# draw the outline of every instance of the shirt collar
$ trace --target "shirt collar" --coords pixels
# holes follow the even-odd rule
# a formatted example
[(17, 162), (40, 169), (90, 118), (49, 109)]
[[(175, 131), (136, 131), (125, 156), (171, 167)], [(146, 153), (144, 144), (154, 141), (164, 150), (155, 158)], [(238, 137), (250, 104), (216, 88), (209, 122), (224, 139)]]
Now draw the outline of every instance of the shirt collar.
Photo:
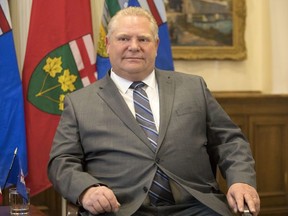
[[(121, 93), (125, 94), (129, 88), (130, 86), (133, 82), (123, 78), (119, 76), (111, 69), (111, 78), (114, 82)], [(142, 80), (147, 86), (153, 88), (154, 90), (157, 86), (155, 74), (155, 70), (154, 70), (143, 80)]]

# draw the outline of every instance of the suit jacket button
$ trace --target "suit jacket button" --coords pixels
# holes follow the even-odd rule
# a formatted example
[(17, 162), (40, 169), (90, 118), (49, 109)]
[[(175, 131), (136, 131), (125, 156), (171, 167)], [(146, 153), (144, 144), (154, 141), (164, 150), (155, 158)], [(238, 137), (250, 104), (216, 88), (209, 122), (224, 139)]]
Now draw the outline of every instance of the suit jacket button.
[(145, 193), (148, 192), (148, 188), (145, 186), (144, 185), (143, 190)]
[(155, 161), (157, 163), (159, 163), (160, 162), (160, 158), (156, 158)]

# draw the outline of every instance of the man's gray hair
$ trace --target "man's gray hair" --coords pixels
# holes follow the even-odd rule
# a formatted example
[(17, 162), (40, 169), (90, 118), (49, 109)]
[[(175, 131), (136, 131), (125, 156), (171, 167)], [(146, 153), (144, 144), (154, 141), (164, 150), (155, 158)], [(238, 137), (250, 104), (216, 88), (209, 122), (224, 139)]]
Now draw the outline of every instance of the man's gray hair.
[(146, 17), (150, 23), (150, 28), (155, 39), (158, 40), (158, 26), (156, 21), (151, 13), (144, 9), (140, 7), (128, 7), (118, 11), (111, 19), (108, 25), (108, 30), (107, 37), (109, 38), (115, 29), (117, 25), (117, 20), (121, 17), (129, 16), (133, 16)]

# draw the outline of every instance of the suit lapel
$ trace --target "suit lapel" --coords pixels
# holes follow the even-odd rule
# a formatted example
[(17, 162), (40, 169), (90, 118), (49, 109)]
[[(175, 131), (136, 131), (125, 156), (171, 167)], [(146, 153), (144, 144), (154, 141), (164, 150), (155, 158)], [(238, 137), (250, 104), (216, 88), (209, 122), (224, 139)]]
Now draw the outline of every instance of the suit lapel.
[(139, 125), (129, 109), (127, 105), (116, 86), (112, 80), (109, 75), (107, 75), (101, 80), (99, 80), (99, 87), (98, 94), (106, 103), (111, 109), (132, 132), (137, 136), (153, 151), (153, 149), (147, 137), (142, 129)]
[(159, 91), (160, 105), (160, 122), (159, 131), (158, 146), (158, 150), (161, 145), (164, 139), (168, 126), (171, 115), (175, 93), (174, 88), (173, 76), (172, 72), (167, 72), (165, 71), (159, 72), (159, 70), (156, 70), (156, 77), (158, 84)]

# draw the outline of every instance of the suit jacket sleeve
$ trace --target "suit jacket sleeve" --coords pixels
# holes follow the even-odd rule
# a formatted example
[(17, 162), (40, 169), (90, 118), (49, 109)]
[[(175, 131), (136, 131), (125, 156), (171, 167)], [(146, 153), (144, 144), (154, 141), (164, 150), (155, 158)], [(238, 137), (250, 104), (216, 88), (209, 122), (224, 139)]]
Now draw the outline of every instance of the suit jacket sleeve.
[(251, 152), (250, 145), (242, 132), (239, 127), (235, 124), (233, 122), (211, 94), (211, 93), (207, 88), (205, 82), (202, 80), (203, 89), (205, 89), (205, 93), (207, 108), (207, 138), (208, 140), (207, 149), (210, 156), (212, 166), (217, 164), (220, 169), (222, 176), (226, 179), (228, 188), (234, 183), (246, 183), (256, 188), (256, 174), (254, 168), (254, 160)]
[(48, 166), (48, 176), (54, 187), (66, 198), (76, 203), (78, 198), (83, 191), (90, 186), (95, 185), (101, 183), (97, 179), (86, 172), (84, 172), (84, 153), (81, 147), (80, 142), (79, 130), (75, 112), (74, 113), (74, 108), (69, 96), (68, 94), (65, 99), (65, 110), (62, 115), (54, 138), (52, 148), (50, 154), (50, 160)]

